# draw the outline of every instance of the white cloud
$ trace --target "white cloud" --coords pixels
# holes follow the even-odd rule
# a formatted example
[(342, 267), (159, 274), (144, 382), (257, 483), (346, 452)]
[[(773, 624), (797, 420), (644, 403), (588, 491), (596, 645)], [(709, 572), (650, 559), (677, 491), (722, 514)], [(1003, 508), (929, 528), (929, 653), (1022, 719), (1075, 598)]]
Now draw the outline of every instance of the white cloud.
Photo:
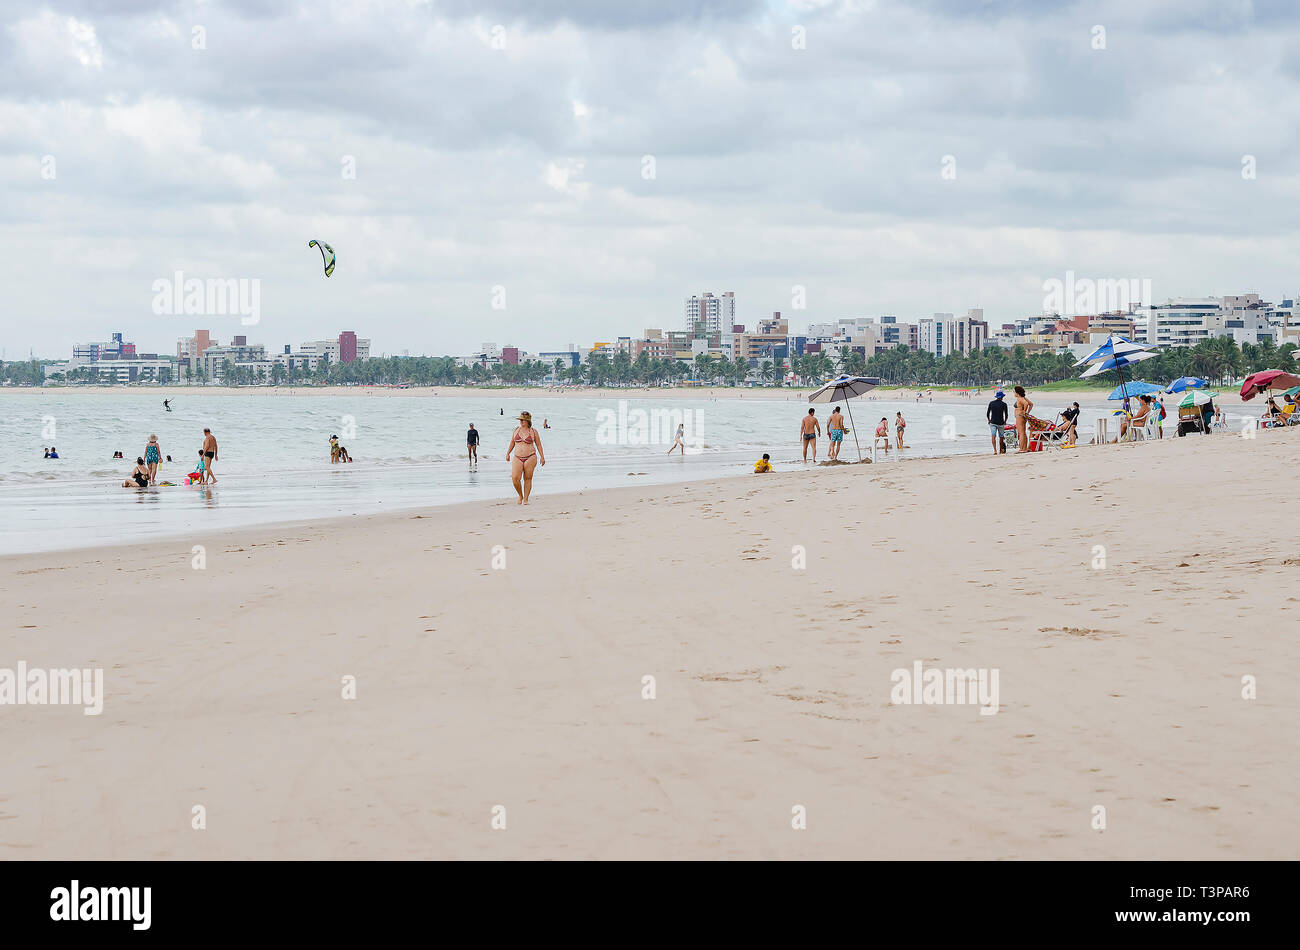
[(10, 32), (18, 42), (25, 56), (33, 62), (47, 61), (56, 66), (72, 60), (84, 67), (103, 68), (103, 53), (93, 25), (70, 16), (63, 16), (46, 9), (36, 16), (19, 21), (10, 27)]

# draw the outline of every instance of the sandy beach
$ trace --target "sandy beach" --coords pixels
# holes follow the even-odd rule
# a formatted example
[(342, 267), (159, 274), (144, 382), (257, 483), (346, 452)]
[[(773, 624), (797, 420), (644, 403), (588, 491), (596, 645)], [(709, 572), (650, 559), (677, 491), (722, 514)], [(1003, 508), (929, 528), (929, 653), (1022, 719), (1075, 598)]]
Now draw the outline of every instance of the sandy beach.
[[(181, 541), (0, 559), (1, 666), (104, 668), (103, 714), (68, 706), (7, 707), (0, 795), (0, 856), (7, 858), (1094, 858), (1293, 858), (1300, 847), (1293, 758), (1300, 564), (1287, 515), (1295, 501), (1275, 488), (1300, 462), (1300, 430), (1178, 439), (1014, 457), (975, 456), (798, 470), (665, 487), (548, 495), (543, 469), (530, 508), (503, 502), (195, 536)], [(892, 676), (914, 665), (998, 671), (996, 714), (975, 705), (891, 704)], [(1243, 699), (1243, 676), (1258, 678), (1258, 698)], [(806, 809), (806, 831), (791, 828), (796, 807)]]

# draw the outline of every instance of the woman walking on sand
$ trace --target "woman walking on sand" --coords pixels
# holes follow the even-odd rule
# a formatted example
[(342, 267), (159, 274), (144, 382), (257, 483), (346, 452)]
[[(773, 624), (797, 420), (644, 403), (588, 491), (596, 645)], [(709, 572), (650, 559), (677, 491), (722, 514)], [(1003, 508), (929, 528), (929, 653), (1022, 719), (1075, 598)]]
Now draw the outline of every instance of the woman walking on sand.
[(512, 466), (512, 483), (518, 495), (517, 504), (528, 505), (533, 475), (538, 464), (545, 465), (544, 454), (539, 434), (532, 425), (530, 412), (524, 411), (518, 417), (520, 425), (513, 431), (506, 455)]
[(148, 477), (150, 484), (156, 484), (157, 471), (161, 458), (157, 436), (152, 433), (149, 437), (144, 457), (148, 473)]
[(1028, 452), (1027, 423), (1033, 404), (1027, 397), (1025, 389), (1020, 385), (1015, 385), (1014, 390), (1017, 397), (1014, 404), (1018, 447), (1016, 454)]

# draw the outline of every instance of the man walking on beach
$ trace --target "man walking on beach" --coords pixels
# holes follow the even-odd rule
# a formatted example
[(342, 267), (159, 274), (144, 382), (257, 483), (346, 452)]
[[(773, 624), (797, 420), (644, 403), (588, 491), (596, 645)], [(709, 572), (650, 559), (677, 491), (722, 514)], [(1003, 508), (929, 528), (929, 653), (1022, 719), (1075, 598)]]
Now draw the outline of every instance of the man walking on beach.
[(829, 438), (828, 459), (837, 461), (845, 431), (844, 418), (840, 411), (840, 407), (836, 406), (828, 419), (827, 432)]
[(469, 464), (471, 468), (476, 467), (477, 461), (477, 448), (479, 441), (479, 433), (471, 422), (467, 434), (467, 445), (469, 460)]
[(815, 408), (809, 408), (808, 415), (803, 418), (801, 425), (801, 433), (803, 445), (803, 459), (806, 464), (809, 445), (811, 443), (813, 454), (813, 460), (815, 464), (817, 455), (816, 442), (817, 438), (820, 434), (821, 429), (819, 421), (815, 417)]
[(996, 393), (994, 399), (987, 405), (986, 416), (989, 424), (993, 451), (994, 454), (1005, 454), (1006, 450), (1004, 428), (1009, 414), (1008, 407), (1004, 401), (1004, 392), (999, 389)]
[(204, 438), (202, 450), (205, 461), (204, 484), (210, 483), (215, 484), (217, 480), (213, 474), (213, 464), (218, 458), (218, 451), (217, 442), (211, 433), (210, 429), (204, 427)]

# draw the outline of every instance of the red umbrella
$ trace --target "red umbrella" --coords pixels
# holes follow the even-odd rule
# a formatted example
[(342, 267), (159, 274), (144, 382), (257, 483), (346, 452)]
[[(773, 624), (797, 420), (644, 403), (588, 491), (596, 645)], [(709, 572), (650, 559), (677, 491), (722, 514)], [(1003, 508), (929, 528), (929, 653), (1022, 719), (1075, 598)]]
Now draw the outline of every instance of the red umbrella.
[(1279, 388), (1286, 389), (1300, 384), (1300, 377), (1280, 370), (1267, 370), (1252, 374), (1245, 379), (1240, 394), (1243, 401), (1248, 401), (1260, 392)]

